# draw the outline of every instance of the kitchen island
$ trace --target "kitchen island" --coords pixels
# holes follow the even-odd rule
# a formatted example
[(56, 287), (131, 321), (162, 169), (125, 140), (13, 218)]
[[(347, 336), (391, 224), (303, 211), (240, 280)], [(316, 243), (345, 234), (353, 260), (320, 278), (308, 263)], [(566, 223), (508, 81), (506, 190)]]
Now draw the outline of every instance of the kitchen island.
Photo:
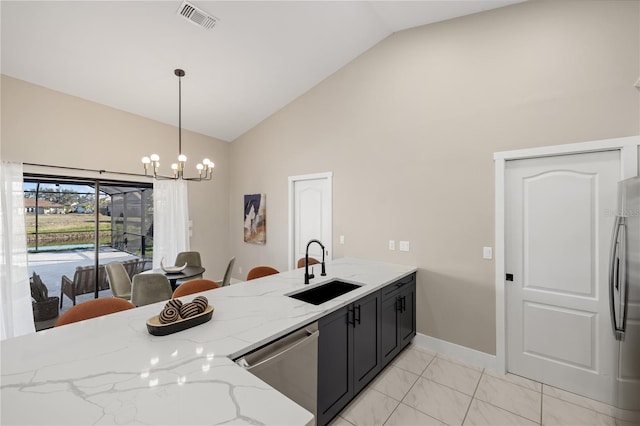
[[(1, 410), (0, 423), (4, 425), (50, 424), (220, 424), (257, 423), (269, 425), (313, 425), (313, 415), (234, 363), (233, 359), (321, 318), (391, 283), (416, 271), (415, 267), (348, 258), (327, 262), (327, 276), (314, 278), (309, 286), (303, 284), (304, 270), (298, 269), (201, 293), (215, 309), (212, 321), (168, 336), (154, 336), (147, 333), (146, 320), (160, 312), (164, 306), (163, 302), (3, 341), (0, 346), (2, 367), (0, 388)], [(357, 289), (317, 306), (291, 298), (287, 295), (335, 279), (363, 284)], [(181, 298), (189, 302), (195, 294)]]

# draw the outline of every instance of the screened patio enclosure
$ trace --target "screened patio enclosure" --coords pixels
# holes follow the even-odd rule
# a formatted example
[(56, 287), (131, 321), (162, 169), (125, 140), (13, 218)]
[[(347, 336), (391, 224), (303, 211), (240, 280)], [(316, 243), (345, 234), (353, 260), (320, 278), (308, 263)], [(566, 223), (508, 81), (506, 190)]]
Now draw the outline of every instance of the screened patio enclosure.
[[(104, 265), (114, 261), (136, 263), (136, 273), (151, 268), (153, 245), (153, 188), (151, 183), (100, 180), (24, 174), (25, 217), (28, 253), (28, 269), (30, 276), (34, 273), (38, 274), (48, 289), (49, 296), (59, 297), (60, 314), (76, 303), (93, 298), (112, 296), (104, 272)], [(69, 281), (75, 281), (78, 267), (92, 267), (92, 283), (88, 294), (86, 289), (78, 294), (69, 291)], [(36, 322), (36, 329), (48, 328), (52, 323), (40, 324)]]
[(140, 183), (69, 179), (61, 177), (31, 176), (24, 177), (24, 184), (28, 247), (30, 252), (70, 250), (80, 248), (84, 249), (105, 246), (145, 258), (151, 257), (153, 244), (153, 191), (151, 183)]

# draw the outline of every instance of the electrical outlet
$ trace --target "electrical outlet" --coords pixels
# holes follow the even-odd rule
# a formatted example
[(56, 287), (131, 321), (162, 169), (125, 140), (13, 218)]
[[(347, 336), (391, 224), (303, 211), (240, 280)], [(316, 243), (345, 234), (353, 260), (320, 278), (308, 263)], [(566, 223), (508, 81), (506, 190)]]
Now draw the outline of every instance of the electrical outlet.
[(492, 247), (483, 247), (483, 259), (492, 259)]
[(389, 250), (395, 250), (395, 240), (389, 240), (388, 245)]
[(339, 238), (339, 242), (340, 244), (344, 244), (345, 242), (345, 237), (344, 235), (340, 235)]
[(410, 242), (408, 241), (400, 241), (399, 244), (399, 249), (400, 251), (409, 252), (410, 250)]

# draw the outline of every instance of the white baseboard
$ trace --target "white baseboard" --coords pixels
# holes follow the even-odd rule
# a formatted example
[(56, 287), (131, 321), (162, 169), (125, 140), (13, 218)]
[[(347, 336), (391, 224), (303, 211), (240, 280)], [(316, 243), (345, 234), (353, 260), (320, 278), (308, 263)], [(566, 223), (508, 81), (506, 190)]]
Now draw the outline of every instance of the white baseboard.
[(430, 351), (440, 353), (449, 357), (458, 359), (463, 362), (501, 373), (501, 369), (498, 365), (497, 356), (489, 354), (466, 347), (429, 336), (417, 333), (413, 341), (414, 345)]

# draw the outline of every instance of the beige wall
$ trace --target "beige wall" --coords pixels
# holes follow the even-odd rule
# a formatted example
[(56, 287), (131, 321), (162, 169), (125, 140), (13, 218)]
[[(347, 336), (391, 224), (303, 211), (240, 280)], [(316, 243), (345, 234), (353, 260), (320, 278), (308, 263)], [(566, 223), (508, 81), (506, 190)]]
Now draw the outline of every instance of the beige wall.
[[(287, 268), (287, 176), (328, 171), (334, 172), (333, 237), (334, 257), (362, 257), (418, 266), (418, 332), (489, 353), (495, 354), (495, 315), (494, 262), (482, 259), (482, 246), (494, 246), (494, 175), (492, 154), (497, 151), (635, 135), (640, 134), (640, 93), (632, 86), (640, 74), (640, 3), (636, 1), (525, 2), (525, 3), (394, 34), (231, 144), (230, 239), (232, 253), (237, 256), (235, 276), (242, 279), (251, 266), (268, 263), (282, 270)], [(267, 245), (244, 244), (242, 237), (242, 194), (267, 193)], [(410, 253), (387, 250), (389, 239), (411, 241)], [(338, 235), (345, 235), (345, 245), (338, 245)]]
[[(1, 108), (2, 116), (1, 139), (1, 155), (3, 160), (130, 173), (143, 173), (141, 158), (156, 152), (161, 158), (161, 167), (165, 172), (169, 171), (170, 159), (177, 158), (178, 128), (54, 91), (3, 75), (1, 82)], [(190, 158), (193, 166), (198, 160), (209, 156), (216, 164), (214, 181), (189, 184), (189, 208), (193, 226), (192, 249), (200, 251), (207, 269), (204, 277), (216, 279), (222, 278), (228, 259), (228, 234), (229, 144), (209, 137), (183, 130), (183, 152)], [(122, 180), (151, 181), (146, 177), (132, 178), (128, 176), (104, 175)], [(98, 176), (85, 172), (67, 172), (71, 175)], [(48, 169), (53, 174), (65, 174), (65, 170)]]
[[(333, 257), (354, 256), (419, 266), (418, 332), (489, 353), (495, 353), (494, 261), (481, 260), (482, 246), (494, 246), (494, 182), (492, 154), (497, 151), (640, 134), (640, 92), (632, 86), (640, 75), (640, 6), (638, 1), (542, 2), (534, 1), (394, 34), (231, 144), (185, 131), (183, 148), (191, 159), (208, 156), (216, 162), (215, 181), (190, 184), (190, 208), (193, 224), (192, 248), (202, 252), (209, 279), (221, 277), (230, 254), (238, 256), (234, 276), (243, 280), (249, 267), (267, 263), (283, 270), (287, 268), (287, 176), (328, 171), (334, 172)], [(3, 76), (1, 82), (1, 155), (4, 160), (139, 173), (141, 157), (155, 151), (163, 158), (173, 158), (177, 149), (176, 128)], [(267, 193), (268, 239), (266, 246), (243, 243), (242, 205), (244, 193)], [(411, 252), (387, 251), (388, 239), (411, 241)], [(338, 245), (338, 235), (345, 235), (346, 244)]]

